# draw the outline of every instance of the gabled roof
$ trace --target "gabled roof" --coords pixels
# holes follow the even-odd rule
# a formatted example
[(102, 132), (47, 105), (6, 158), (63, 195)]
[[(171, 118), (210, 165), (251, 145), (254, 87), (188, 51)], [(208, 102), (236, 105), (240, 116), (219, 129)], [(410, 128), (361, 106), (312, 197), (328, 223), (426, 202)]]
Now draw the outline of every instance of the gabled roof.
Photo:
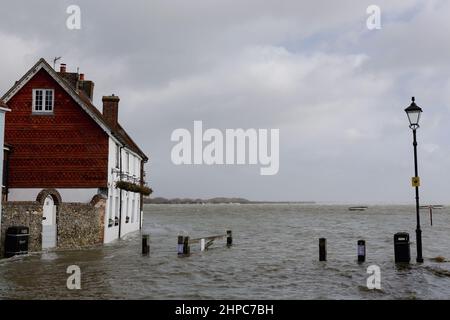
[(117, 140), (132, 151), (141, 157), (145, 162), (149, 159), (144, 153), (118, 123), (117, 128), (112, 128), (104, 118), (102, 113), (95, 107), (85, 93), (78, 89), (72, 84), (70, 80), (66, 79), (59, 74), (48, 64), (44, 58), (41, 58), (20, 80), (16, 82), (12, 88), (8, 90), (6, 94), (1, 99), (7, 103), (39, 70), (43, 69), (61, 86), (100, 127), (110, 136)]

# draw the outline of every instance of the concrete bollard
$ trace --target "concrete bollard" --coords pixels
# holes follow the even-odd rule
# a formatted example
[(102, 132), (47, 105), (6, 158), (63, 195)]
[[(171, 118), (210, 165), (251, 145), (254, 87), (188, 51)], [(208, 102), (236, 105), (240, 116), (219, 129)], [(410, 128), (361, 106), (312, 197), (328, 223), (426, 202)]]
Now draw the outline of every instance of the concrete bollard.
[(190, 236), (186, 236), (185, 238), (184, 236), (183, 250), (183, 254), (190, 254), (189, 237)]
[(326, 261), (327, 252), (326, 247), (326, 239), (324, 238), (320, 238), (319, 241), (319, 261)]
[(358, 240), (357, 243), (357, 248), (358, 262), (365, 262), (366, 256), (366, 249), (365, 240)]
[(148, 255), (150, 252), (149, 235), (142, 235), (142, 254), (144, 255)]
[(177, 253), (180, 254), (178, 255), (183, 254), (184, 242), (184, 237), (180, 235), (178, 236)]
[(232, 232), (231, 230), (227, 230), (227, 247), (231, 247), (232, 245)]

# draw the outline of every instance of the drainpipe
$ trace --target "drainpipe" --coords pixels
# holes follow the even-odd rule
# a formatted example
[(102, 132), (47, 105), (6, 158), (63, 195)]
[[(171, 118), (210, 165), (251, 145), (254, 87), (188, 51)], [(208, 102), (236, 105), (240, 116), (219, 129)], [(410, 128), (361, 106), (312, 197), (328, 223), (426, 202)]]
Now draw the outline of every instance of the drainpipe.
[[(142, 228), (142, 218), (143, 204), (143, 195), (141, 192), (139, 195), (140, 199), (139, 214), (139, 221), (140, 231)], [(141, 160), (140, 163), (141, 168), (140, 169), (140, 184), (143, 185), (144, 179), (144, 160)]]
[[(119, 189), (119, 230), (118, 238), (120, 239), (121, 237), (121, 233), (122, 215), (122, 189)], [(119, 178), (121, 181), (122, 171), (122, 148), (124, 147), (120, 147), (119, 150)]]
[(10, 161), (9, 159), (12, 152), (12, 147), (7, 147), (9, 148), (4, 147), (3, 152), (4, 158), (3, 162), (4, 166), (3, 171), (3, 179), (4, 195), (4, 199), (3, 197), (3, 193), (2, 196), (2, 201), (8, 201), (9, 187), (9, 171)]

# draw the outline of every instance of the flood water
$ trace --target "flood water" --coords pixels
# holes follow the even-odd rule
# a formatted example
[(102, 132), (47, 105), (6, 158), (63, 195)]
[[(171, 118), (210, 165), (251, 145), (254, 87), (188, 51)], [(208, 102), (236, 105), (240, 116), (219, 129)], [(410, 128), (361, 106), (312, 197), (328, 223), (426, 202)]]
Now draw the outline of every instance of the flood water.
[[(348, 206), (285, 204), (271, 205), (145, 205), (143, 232), (151, 235), (151, 256), (141, 256), (141, 233), (134, 233), (122, 240), (97, 248), (73, 251), (46, 252), (0, 260), (0, 299), (238, 299), (450, 299), (450, 262), (433, 262), (432, 257), (443, 256), (450, 260), (450, 210), (446, 208), (433, 211), (433, 226), (430, 226), (428, 210), (422, 210), (423, 248), (425, 262), (419, 266), (415, 262), (415, 210), (413, 206), (372, 206), (365, 211), (348, 211)], [(225, 233), (227, 229), (233, 230), (233, 246), (227, 249), (225, 239), (217, 241), (210, 250), (201, 253), (198, 245), (192, 245), (190, 257), (178, 257), (176, 251), (178, 233), (194, 238)], [(400, 268), (394, 264), (393, 234), (400, 231), (410, 232), (412, 265)], [(381, 290), (369, 290), (366, 285), (368, 265), (377, 264), (381, 269)], [(81, 268), (81, 290), (68, 290), (66, 268), (75, 264)], [(367, 261), (359, 265), (356, 260), (356, 242), (365, 238), (367, 247)], [(318, 262), (318, 240), (321, 236), (328, 239), (328, 258), (326, 262)]]

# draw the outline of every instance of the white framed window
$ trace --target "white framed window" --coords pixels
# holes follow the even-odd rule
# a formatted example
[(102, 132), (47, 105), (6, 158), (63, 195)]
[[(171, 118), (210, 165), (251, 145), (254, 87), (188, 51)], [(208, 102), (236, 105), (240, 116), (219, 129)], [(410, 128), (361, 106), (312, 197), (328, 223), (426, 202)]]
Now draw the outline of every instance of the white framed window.
[(137, 178), (140, 178), (140, 169), (139, 160), (136, 156), (135, 159), (135, 174)]
[(113, 208), (115, 208), (114, 212), (115, 210), (115, 216), (114, 214), (115, 218), (117, 218), (118, 220), (119, 216), (119, 198), (117, 195), (115, 198), (115, 207)]
[(131, 223), (134, 223), (135, 218), (136, 206), (135, 207), (136, 203), (135, 199), (133, 199), (132, 202), (132, 208)]
[(108, 207), (108, 227), (110, 227), (114, 226), (113, 213), (113, 195), (109, 196)]
[(135, 175), (134, 168), (134, 156), (130, 154), (129, 155), (129, 171), (130, 175)]
[(140, 212), (140, 195), (137, 196), (137, 200), (136, 213), (139, 214)]
[(129, 202), (128, 198), (124, 198), (122, 201), (122, 215), (125, 216), (126, 222), (127, 223), (129, 219), (129, 209), (128, 211)]
[(116, 149), (115, 160), (115, 167), (118, 168), (119, 168), (120, 164), (120, 147), (117, 143), (116, 145)]
[(125, 168), (127, 173), (130, 173), (130, 155), (127, 151), (125, 157)]
[(54, 90), (52, 89), (34, 89), (32, 90), (33, 98), (32, 109), (33, 113), (53, 113), (54, 107)]
[(112, 194), (109, 198), (108, 206), (109, 204), (108, 217), (111, 221), (113, 217), (113, 198)]

